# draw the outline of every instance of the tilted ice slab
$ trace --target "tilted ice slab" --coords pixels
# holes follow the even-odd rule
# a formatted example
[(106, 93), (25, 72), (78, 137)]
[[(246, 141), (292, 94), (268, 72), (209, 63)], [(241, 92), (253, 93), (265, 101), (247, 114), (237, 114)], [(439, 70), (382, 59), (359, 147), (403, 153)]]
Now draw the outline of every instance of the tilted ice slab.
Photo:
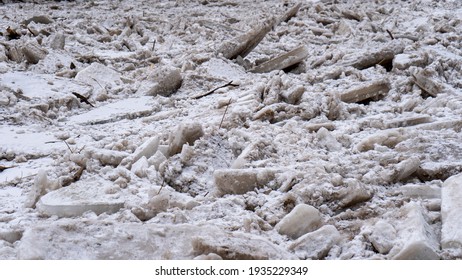
[(154, 111), (153, 98), (149, 96), (141, 96), (143, 97), (129, 98), (105, 105), (94, 109), (86, 113), (70, 117), (69, 119), (69, 123), (84, 124), (101, 124), (105, 123), (112, 122), (122, 119), (129, 119), (143, 116), (148, 115)]
[(37, 204), (37, 207), (40, 212), (49, 215), (56, 215), (59, 217), (66, 217), (79, 216), (88, 211), (91, 211), (97, 214), (106, 213), (114, 213), (120, 210), (124, 205), (124, 200), (117, 195), (106, 194), (104, 190), (108, 187), (99, 181), (92, 182), (87, 180), (72, 184), (70, 186), (61, 188), (55, 191), (50, 192), (42, 197)]

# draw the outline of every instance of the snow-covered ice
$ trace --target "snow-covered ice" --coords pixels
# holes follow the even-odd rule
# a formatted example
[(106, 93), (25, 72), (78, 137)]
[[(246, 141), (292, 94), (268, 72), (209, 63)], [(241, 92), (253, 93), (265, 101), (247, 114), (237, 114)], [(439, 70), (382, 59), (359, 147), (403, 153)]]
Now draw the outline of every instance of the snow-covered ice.
[(462, 1), (411, 1), (328, 1), (173, 0), (103, 1), (5, 1), (0, 10), (0, 90), (0, 259), (441, 259), (462, 258), (461, 190), (462, 144)]

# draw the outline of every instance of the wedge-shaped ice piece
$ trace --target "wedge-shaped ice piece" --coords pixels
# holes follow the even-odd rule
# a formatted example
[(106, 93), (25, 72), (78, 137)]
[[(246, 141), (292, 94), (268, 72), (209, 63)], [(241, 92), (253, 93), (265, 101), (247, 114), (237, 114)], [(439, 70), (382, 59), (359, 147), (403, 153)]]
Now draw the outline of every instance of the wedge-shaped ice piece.
[(434, 97), (444, 89), (443, 85), (437, 82), (427, 75), (424, 74), (426, 70), (422, 70), (422, 71), (417, 72), (412, 75), (414, 79), (415, 84), (420, 88), (430, 95)]
[(270, 169), (260, 168), (256, 168), (254, 169), (229, 169), (217, 170), (214, 172), (214, 176), (215, 182), (217, 189), (220, 194), (243, 194), (253, 190), (264, 186), (275, 178), (275, 171)]
[(193, 145), (195, 141), (204, 135), (203, 129), (201, 124), (197, 123), (182, 123), (177, 127), (176, 132), (172, 134), (169, 139), (170, 144), (169, 145), (169, 152), (170, 156), (174, 155), (181, 152), (183, 145), (186, 144)]
[(257, 26), (246, 33), (237, 37), (230, 41), (223, 43), (218, 50), (218, 53), (222, 53), (224, 57), (230, 59), (234, 59), (239, 56), (244, 57), (252, 51), (261, 41), (269, 31), (271, 31), (275, 23), (274, 18), (267, 20), (262, 24)]
[(29, 42), (22, 47), (22, 52), (27, 61), (28, 62), (32, 64), (36, 64), (45, 57), (48, 53), (48, 52), (37, 43), (32, 41), (33, 42)]
[(142, 84), (142, 85), (138, 90), (140, 93), (153, 96), (159, 95), (167, 97), (171, 95), (178, 90), (181, 86), (183, 80), (179, 69), (177, 68), (167, 66), (163, 66), (155, 69), (148, 77), (146, 83)]
[(308, 56), (309, 52), (308, 48), (305, 46), (300, 46), (293, 50), (278, 56), (253, 68), (249, 71), (256, 73), (263, 73), (270, 72), (274, 70), (282, 70), (301, 62)]
[(322, 224), (322, 220), (320, 214), (318, 210), (312, 206), (305, 204), (299, 204), (287, 215), (276, 225), (275, 229), (281, 234), (286, 235), (293, 239), (295, 239), (307, 233), (315, 230), (319, 228)]
[(303, 235), (293, 242), (289, 247), (289, 249), (295, 251), (296, 254), (305, 259), (321, 259), (325, 257), (329, 252), (334, 245), (338, 244), (341, 240), (341, 235), (335, 227), (331, 225), (325, 225), (317, 230)]
[(357, 87), (345, 92), (340, 95), (340, 100), (347, 103), (352, 103), (359, 102), (382, 95), (386, 94), (390, 90), (390, 86), (387, 80), (380, 80), (379, 81), (375, 81), (369, 84)]

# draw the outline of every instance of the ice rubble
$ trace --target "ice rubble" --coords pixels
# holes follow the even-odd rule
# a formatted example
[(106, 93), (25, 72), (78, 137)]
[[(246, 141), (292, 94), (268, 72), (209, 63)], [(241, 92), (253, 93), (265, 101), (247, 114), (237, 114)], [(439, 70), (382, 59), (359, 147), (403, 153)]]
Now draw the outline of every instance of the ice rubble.
[[(462, 159), (460, 149), (462, 121), (460, 32), (462, 27), (462, 7), (459, 2), (426, 0), (404, 6), (393, 0), (364, 4), (360, 1), (267, 1), (260, 3), (246, 1), (144, 1), (143, 6), (126, 1), (59, 2), (22, 3), (21, 15), (1, 18), (2, 34), (0, 41), (0, 200), (0, 259), (449, 259), (462, 258), (460, 212)], [(15, 14), (17, 2), (0, 6), (0, 10)], [(81, 95), (95, 107), (83, 102), (74, 93)]]

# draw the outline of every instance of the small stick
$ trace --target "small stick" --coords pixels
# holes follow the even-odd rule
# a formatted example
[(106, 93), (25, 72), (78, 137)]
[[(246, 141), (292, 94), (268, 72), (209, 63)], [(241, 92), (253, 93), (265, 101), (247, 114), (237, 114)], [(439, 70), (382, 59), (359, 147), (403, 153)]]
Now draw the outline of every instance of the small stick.
[(204, 94), (192, 97), (195, 99), (198, 99), (209, 95), (213, 93), (217, 90), (221, 88), (223, 88), (229, 86), (239, 86), (235, 84), (233, 84), (233, 81), (231, 81), (229, 82), (224, 85), (218, 87), (208, 92), (207, 92)]
[(222, 118), (219, 126), (219, 129), (221, 129), (222, 124), (224, 120), (226, 113), (231, 102), (231, 98), (228, 102), (228, 104), (227, 104)]
[(156, 43), (156, 39), (154, 39), (152, 47), (152, 52), (154, 52)]
[(157, 194), (158, 195), (159, 195), (164, 186), (164, 183), (163, 183)]
[(79, 151), (78, 153), (80, 154), (80, 152), (87, 146), (84, 145)]
[(101, 85), (98, 81), (99, 80), (94, 79), (96, 78), (91, 77), (91, 79), (93, 79), (105, 92), (106, 90), (106, 94), (107, 92), (106, 88)]
[(395, 39), (392, 33), (390, 33), (392, 32), (387, 29), (386, 32), (388, 33), (392, 40), (394, 40)]
[(65, 140), (63, 140), (63, 141), (71, 152), (71, 153), (75, 153), (73, 151)]

